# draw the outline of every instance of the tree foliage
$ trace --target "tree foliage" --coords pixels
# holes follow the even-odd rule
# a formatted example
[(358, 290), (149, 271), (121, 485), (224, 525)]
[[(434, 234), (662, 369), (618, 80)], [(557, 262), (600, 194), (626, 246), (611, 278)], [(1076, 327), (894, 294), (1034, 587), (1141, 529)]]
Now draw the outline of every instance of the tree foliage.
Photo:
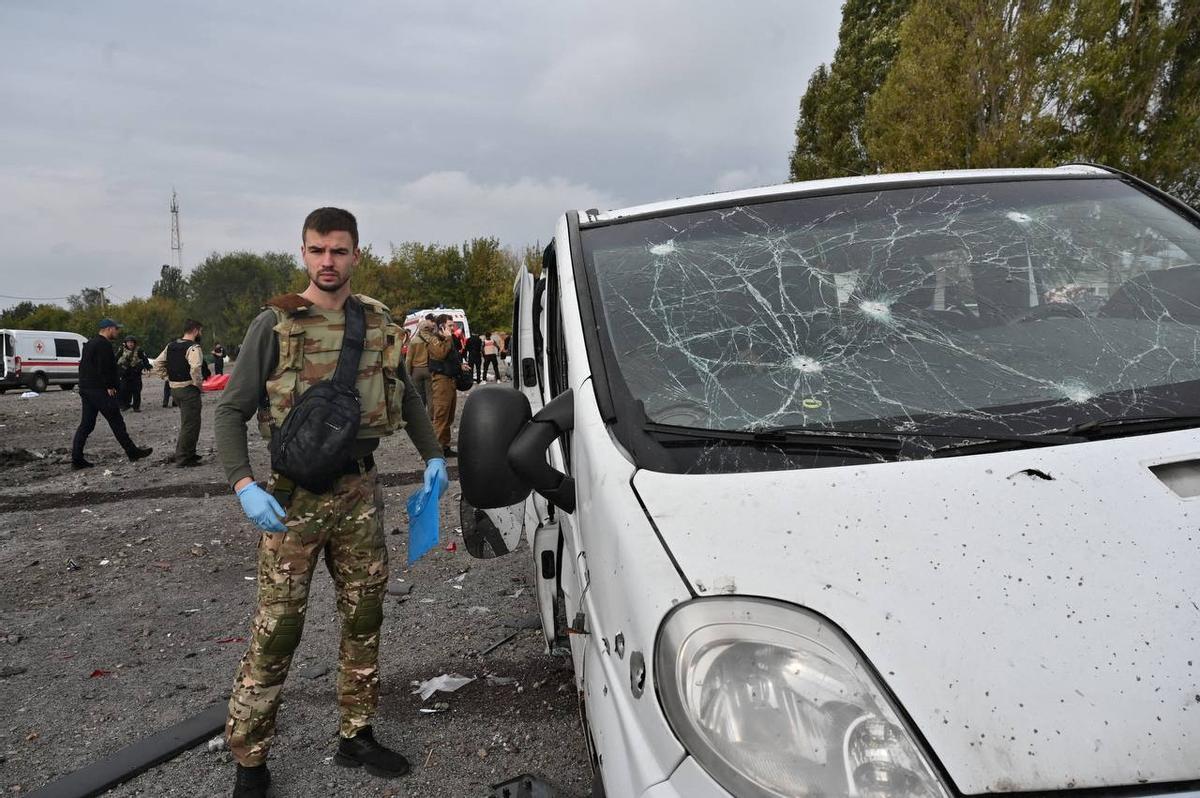
[(208, 341), (230, 344), (240, 342), (251, 321), (258, 315), (267, 299), (289, 289), (303, 272), (291, 254), (272, 252), (258, 254), (244, 251), (224, 254), (213, 253), (194, 269), (188, 278), (189, 299), (185, 306), (190, 316), (202, 322)]
[(189, 286), (188, 281), (181, 269), (167, 264), (163, 264), (160, 271), (160, 279), (154, 282), (151, 293), (152, 297), (165, 297), (180, 302), (186, 301), (189, 293)]
[(114, 317), (124, 325), (122, 334), (136, 337), (144, 351), (152, 358), (168, 343), (181, 335), (186, 314), (184, 308), (175, 299), (164, 296), (152, 296), (148, 298), (134, 298), (114, 308)]
[(844, 5), (837, 49), (831, 66), (820, 65), (812, 76), (801, 100), (796, 132), (796, 144), (790, 160), (790, 177), (794, 181), (878, 172), (878, 163), (868, 151), (863, 132), (867, 101), (886, 78), (899, 49), (899, 26), (912, 4), (912, 0), (848, 0)]
[(793, 179), (861, 172), (1004, 166), (1046, 166), (1073, 160), (1098, 161), (1135, 173), (1193, 203), (1200, 202), (1200, 168), (1194, 155), (1200, 142), (1200, 4), (1151, 0), (914, 0), (908, 4), (848, 0), (833, 65), (816, 70), (802, 99), (791, 168)]

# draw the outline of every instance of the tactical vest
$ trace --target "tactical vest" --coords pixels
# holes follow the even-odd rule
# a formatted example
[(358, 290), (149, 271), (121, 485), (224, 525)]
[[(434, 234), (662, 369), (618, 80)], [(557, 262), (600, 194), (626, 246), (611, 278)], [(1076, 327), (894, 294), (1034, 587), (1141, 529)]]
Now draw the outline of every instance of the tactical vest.
[(187, 351), (196, 343), (185, 339), (181, 339), (171, 342), (167, 347), (167, 372), (169, 380), (175, 382), (188, 382), (192, 381), (191, 367), (187, 359)]
[[(265, 386), (266, 405), (259, 413), (260, 432), (269, 440), (272, 428), (278, 428), (296, 402), (310, 386), (333, 376), (341, 349), (344, 327), (343, 321), (332, 322), (300, 295), (289, 294), (271, 298), (266, 306), (275, 312), (277, 322), (273, 329), (278, 343), (278, 357)], [(376, 438), (388, 435), (405, 426), (402, 416), (405, 384), (401, 376), (403, 328), (392, 323), (387, 306), (363, 295), (355, 295), (365, 308), (366, 335), (356, 383), (362, 412), (358, 438)]]

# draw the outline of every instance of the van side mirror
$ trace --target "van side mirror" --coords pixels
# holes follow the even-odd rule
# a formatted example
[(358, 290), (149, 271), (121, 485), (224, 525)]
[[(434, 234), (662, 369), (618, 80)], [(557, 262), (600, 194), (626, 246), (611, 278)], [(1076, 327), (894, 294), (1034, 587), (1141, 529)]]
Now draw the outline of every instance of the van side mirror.
[(459, 476), (464, 498), (473, 506), (484, 509), (504, 507), (523, 501), (533, 489), (564, 512), (571, 513), (576, 509), (574, 480), (553, 468), (546, 459), (546, 450), (559, 436), (573, 428), (573, 391), (567, 390), (559, 395), (533, 417), (525, 394), (511, 388), (495, 386), (479, 386), (470, 395), (464, 407), (459, 433)]

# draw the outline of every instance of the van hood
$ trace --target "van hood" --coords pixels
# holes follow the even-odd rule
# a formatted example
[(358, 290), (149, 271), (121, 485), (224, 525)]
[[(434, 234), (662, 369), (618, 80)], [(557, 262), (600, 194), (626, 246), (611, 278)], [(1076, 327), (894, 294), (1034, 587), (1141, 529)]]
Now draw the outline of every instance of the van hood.
[(663, 541), (696, 594), (732, 593), (777, 599), (812, 609), (840, 625), (881, 675), (961, 793), (1029, 791), (1200, 780), (1200, 498), (1183, 498), (1151, 471), (1151, 466), (1200, 459), (1200, 433), (1190, 430), (1013, 452), (898, 463), (761, 473), (685, 475), (639, 471), (632, 482)]

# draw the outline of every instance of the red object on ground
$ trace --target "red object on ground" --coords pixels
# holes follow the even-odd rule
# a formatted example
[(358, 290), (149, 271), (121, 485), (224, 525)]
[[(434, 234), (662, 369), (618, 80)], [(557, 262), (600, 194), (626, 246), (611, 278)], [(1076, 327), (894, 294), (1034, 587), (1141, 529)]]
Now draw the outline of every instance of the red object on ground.
[(444, 547), (444, 550), (450, 552), (457, 552), (457, 543), (452, 541)]
[(94, 678), (106, 676), (112, 674), (112, 671), (101, 669), (96, 669), (90, 674), (89, 678)]
[(229, 379), (229, 375), (224, 374), (220, 375), (213, 375), (203, 381), (202, 386), (202, 391), (216, 391), (223, 390), (226, 386)]
[(236, 643), (245, 642), (247, 638), (235, 636), (230, 636), (232, 637), (227, 637), (218, 639), (215, 641), (219, 644)]

